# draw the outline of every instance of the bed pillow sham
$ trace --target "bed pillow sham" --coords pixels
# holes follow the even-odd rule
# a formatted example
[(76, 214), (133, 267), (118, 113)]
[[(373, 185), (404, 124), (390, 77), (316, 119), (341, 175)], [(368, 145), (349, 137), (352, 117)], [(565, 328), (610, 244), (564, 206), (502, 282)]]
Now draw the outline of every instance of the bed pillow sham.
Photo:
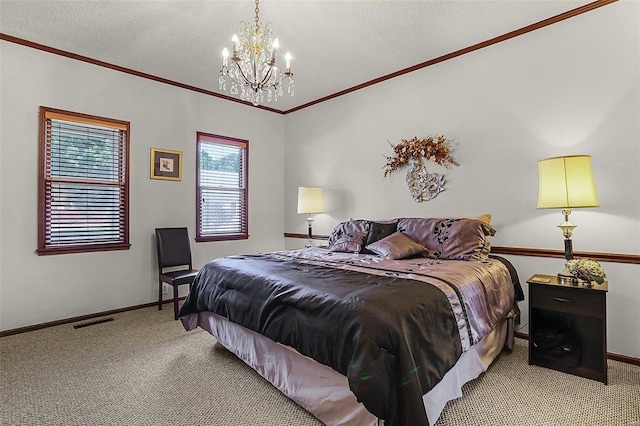
[[(341, 239), (351, 239), (357, 242), (363, 246), (367, 235), (368, 235), (370, 221), (360, 219), (352, 220), (342, 222), (336, 225), (329, 236), (328, 245), (330, 249)], [(357, 241), (357, 237), (361, 237), (361, 241)]]
[(427, 249), (402, 233), (397, 231), (394, 233), (366, 246), (366, 249), (384, 258), (399, 260), (409, 258), (417, 255), (421, 255), (428, 250)]
[(344, 234), (339, 238), (330, 246), (329, 250), (333, 252), (338, 252), (359, 253), (361, 252), (367, 233), (363, 231), (357, 231), (348, 234)]
[(398, 220), (398, 230), (426, 248), (428, 257), (446, 260), (487, 260), (490, 250), (489, 237), (495, 234), (495, 229), (483, 220), (465, 218), (403, 218)]

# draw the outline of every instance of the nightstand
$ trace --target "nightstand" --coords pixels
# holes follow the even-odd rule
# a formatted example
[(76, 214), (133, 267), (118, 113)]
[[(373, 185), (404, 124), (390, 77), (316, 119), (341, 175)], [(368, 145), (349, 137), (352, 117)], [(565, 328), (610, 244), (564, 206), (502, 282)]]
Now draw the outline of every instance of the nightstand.
[(536, 365), (607, 383), (606, 295), (608, 290), (608, 282), (590, 287), (580, 285), (561, 283), (556, 276), (535, 274), (527, 281), (529, 289), (529, 365)]

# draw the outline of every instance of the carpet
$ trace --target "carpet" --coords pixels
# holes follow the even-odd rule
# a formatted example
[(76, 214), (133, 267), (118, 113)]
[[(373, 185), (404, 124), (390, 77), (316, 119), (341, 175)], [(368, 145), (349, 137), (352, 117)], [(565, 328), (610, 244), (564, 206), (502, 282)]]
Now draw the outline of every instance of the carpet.
[[(179, 321), (174, 321), (171, 308), (160, 311), (152, 307), (111, 315), (112, 321), (76, 328), (68, 324), (0, 338), (0, 366), (1, 424), (8, 426), (115, 426), (184, 425), (247, 426), (251, 425), (290, 426), (321, 425), (318, 420), (283, 395), (201, 329), (185, 332)], [(448, 403), (436, 426), (465, 425), (556, 425), (560, 426), (595, 425), (625, 426), (640, 425), (640, 367), (614, 361), (608, 363), (609, 385), (527, 364), (527, 341), (518, 338), (513, 352), (503, 352), (484, 375), (464, 386), (462, 398)]]

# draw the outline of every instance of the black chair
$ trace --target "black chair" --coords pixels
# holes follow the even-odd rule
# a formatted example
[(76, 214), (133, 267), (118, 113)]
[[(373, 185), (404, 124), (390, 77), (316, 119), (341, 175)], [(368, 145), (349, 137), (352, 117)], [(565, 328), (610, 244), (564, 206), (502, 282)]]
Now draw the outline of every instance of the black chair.
[[(189, 290), (199, 270), (192, 269), (192, 259), (188, 231), (186, 227), (177, 227), (173, 228), (155, 228), (159, 274), (159, 297), (158, 306), (160, 311), (162, 307), (163, 282), (173, 286), (173, 291), (174, 318), (178, 320), (178, 288), (180, 285), (189, 284)], [(172, 268), (165, 273), (165, 269)], [(182, 266), (183, 268), (176, 269)]]

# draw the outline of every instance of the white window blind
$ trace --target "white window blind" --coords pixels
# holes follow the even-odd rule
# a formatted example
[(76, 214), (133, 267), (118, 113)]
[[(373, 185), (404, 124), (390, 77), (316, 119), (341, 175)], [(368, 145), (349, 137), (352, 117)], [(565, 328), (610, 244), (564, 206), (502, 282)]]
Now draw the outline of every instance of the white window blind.
[(198, 133), (198, 156), (197, 191), (198, 197), (197, 220), (197, 240), (202, 241), (248, 238), (247, 179), (247, 158), (248, 142), (220, 136)]
[(44, 149), (41, 154), (44, 160), (41, 187), (41, 229), (39, 239), (39, 252), (56, 251), (61, 252), (102, 250), (128, 247), (128, 217), (127, 148), (128, 124), (114, 123), (83, 115), (45, 110), (44, 115), (42, 144)]

